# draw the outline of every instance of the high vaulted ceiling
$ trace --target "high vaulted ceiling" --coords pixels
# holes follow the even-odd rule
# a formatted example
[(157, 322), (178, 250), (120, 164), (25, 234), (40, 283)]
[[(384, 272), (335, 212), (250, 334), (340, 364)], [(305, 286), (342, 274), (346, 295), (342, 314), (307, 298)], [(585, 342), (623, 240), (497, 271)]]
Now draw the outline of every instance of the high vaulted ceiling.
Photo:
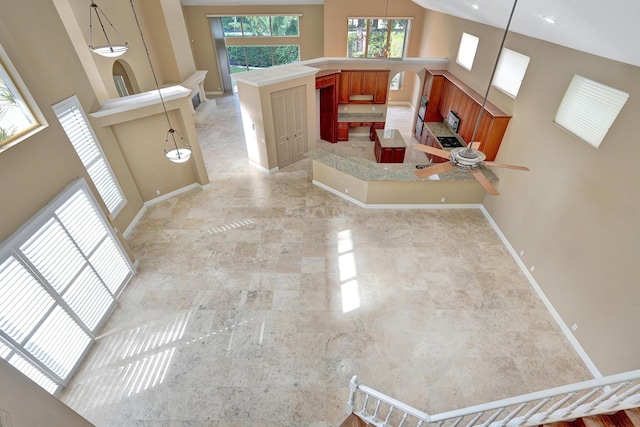
[[(640, 23), (640, 0), (518, 0), (510, 29), (511, 31), (571, 48), (640, 67)], [(505, 28), (515, 0), (411, 0), (425, 8), (504, 29)], [(324, 4), (323, 0), (181, 0), (183, 5), (278, 4)], [(544, 17), (553, 19), (556, 23), (552, 24), (545, 21)]]

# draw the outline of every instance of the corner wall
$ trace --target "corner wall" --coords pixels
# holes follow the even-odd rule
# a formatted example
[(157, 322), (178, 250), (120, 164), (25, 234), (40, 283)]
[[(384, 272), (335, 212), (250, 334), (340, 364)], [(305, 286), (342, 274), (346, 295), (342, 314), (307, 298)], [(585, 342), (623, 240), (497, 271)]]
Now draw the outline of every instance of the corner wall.
[[(529, 166), (530, 172), (493, 168), (500, 181), (496, 186), (502, 195), (485, 199), (484, 206), (517, 252), (525, 251), (521, 259), (528, 268), (535, 267), (532, 275), (567, 326), (578, 325), (573, 334), (602, 374), (606, 375), (637, 369), (640, 359), (640, 343), (637, 339), (637, 325), (640, 321), (640, 289), (637, 284), (635, 267), (640, 249), (640, 227), (637, 220), (640, 210), (640, 198), (636, 196), (640, 183), (640, 176), (627, 160), (640, 157), (640, 147), (635, 138), (640, 132), (640, 123), (637, 119), (640, 108), (640, 68), (609, 60), (510, 32), (505, 47), (530, 56), (531, 60), (518, 97), (514, 100), (492, 88), (489, 100), (513, 115), (496, 161)], [(553, 123), (558, 106), (572, 77), (575, 73), (630, 93), (630, 97), (598, 150), (594, 149)], [(484, 93), (497, 52), (502, 30), (428, 11), (422, 54), (455, 58), (462, 30), (480, 37), (480, 42), (472, 72), (465, 72), (453, 60), (447, 69), (479, 92)]]

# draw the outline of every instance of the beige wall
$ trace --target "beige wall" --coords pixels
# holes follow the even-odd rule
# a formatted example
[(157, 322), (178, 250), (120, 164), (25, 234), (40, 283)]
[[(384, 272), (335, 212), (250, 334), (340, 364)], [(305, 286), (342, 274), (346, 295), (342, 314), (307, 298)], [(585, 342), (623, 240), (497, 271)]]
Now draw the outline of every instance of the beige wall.
[[(531, 61), (517, 99), (513, 100), (500, 92), (492, 89), (490, 100), (513, 115), (496, 161), (526, 165), (532, 170), (527, 173), (494, 168), (501, 181), (496, 185), (502, 195), (486, 198), (484, 204), (517, 252), (524, 250), (523, 262), (529, 267), (535, 266), (533, 276), (567, 325), (579, 325), (574, 334), (600, 371), (609, 374), (638, 368), (640, 357), (640, 343), (637, 339), (637, 325), (639, 320), (640, 289), (637, 284), (635, 267), (640, 249), (640, 229), (637, 222), (640, 206), (637, 190), (640, 186), (640, 176), (628, 160), (640, 156), (640, 147), (635, 138), (640, 132), (640, 123), (637, 119), (640, 108), (640, 69), (519, 35), (509, 34), (505, 46), (529, 56)], [(422, 53), (453, 58), (449, 70), (480, 92), (484, 93), (502, 35), (500, 30), (429, 11)], [(553, 123), (554, 115), (571, 78), (576, 73), (630, 93), (629, 100), (597, 151)], [(480, 36), (480, 42), (472, 72), (463, 71), (454, 61), (462, 30)]]
[[(324, 0), (324, 57), (344, 57), (347, 53), (347, 19), (351, 17), (376, 17), (385, 16), (387, 0)], [(391, 18), (395, 17), (412, 18), (411, 25), (411, 32), (406, 57), (418, 57), (420, 48), (421, 39), (418, 35), (423, 34), (424, 16), (424, 9), (410, 0), (395, 0), (390, 3), (387, 16)]]
[(242, 6), (183, 6), (184, 14), (187, 24), (197, 69), (208, 71), (205, 81), (205, 91), (210, 92), (222, 92), (222, 87), (218, 65), (207, 15), (234, 14), (242, 15), (243, 13), (260, 14), (272, 14), (301, 13), (300, 22), (300, 38), (254, 38), (243, 40), (234, 40), (229, 43), (238, 44), (300, 44), (300, 57), (302, 61), (323, 56), (323, 27), (324, 17), (322, 5), (255, 5), (247, 6)]
[(0, 408), (9, 413), (14, 427), (36, 426), (59, 427), (89, 427), (93, 425), (56, 398), (34, 383), (24, 378), (21, 374), (5, 361), (0, 358)]

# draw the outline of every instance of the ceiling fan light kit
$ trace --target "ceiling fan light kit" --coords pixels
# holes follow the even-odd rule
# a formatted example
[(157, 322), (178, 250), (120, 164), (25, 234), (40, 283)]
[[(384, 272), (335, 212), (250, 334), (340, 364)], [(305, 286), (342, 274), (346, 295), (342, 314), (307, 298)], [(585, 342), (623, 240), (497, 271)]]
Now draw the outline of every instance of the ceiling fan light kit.
[(492, 162), (485, 162), (486, 155), (478, 149), (481, 143), (474, 140), (480, 125), (484, 109), (487, 102), (488, 96), (509, 29), (518, 0), (514, 0), (514, 2), (508, 22), (506, 26), (498, 53), (480, 110), (470, 143), (467, 147), (454, 148), (450, 151), (446, 151), (438, 148), (418, 144), (414, 145), (414, 149), (430, 154), (450, 160), (450, 163), (442, 163), (417, 170), (413, 173), (419, 178), (423, 178), (440, 173), (455, 169), (469, 171), (488, 193), (492, 195), (499, 195), (498, 191), (482, 173), (479, 168), (483, 165), (528, 171), (529, 169), (523, 166), (500, 164)]

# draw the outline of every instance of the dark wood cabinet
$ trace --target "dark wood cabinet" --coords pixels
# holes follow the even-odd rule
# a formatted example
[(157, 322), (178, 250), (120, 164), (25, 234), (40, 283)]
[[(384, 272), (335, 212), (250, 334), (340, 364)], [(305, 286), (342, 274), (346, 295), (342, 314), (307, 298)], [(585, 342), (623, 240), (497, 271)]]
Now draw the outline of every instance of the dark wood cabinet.
[(320, 138), (326, 141), (333, 143), (337, 142), (337, 125), (338, 103), (337, 95), (338, 79), (338, 75), (335, 71), (330, 74), (323, 74), (316, 77), (315, 86), (319, 90), (320, 100), (320, 109), (319, 113), (320, 119), (319, 125), (320, 129)]
[(338, 104), (348, 104), (351, 94), (351, 73), (343, 71), (339, 74), (338, 83)]
[(389, 70), (342, 70), (339, 78), (338, 99), (338, 104), (356, 103), (361, 104), (385, 104), (387, 100), (388, 86)]
[[(423, 124), (423, 128), (420, 141), (421, 144), (429, 146), (440, 149), (444, 149), (443, 148), (439, 141), (431, 131), (428, 127), (427, 124)], [(434, 163), (442, 163), (448, 161), (447, 159), (437, 156), (425, 153), (427, 158)]]
[(340, 141), (348, 141), (349, 137), (349, 122), (338, 122), (337, 131), (337, 140)]
[[(424, 122), (440, 122), (448, 115), (449, 111), (454, 111), (460, 118), (460, 125), (458, 133), (466, 143), (470, 144), (482, 106), (483, 96), (472, 89), (447, 71), (441, 70), (427, 70), (422, 93), (428, 100)], [(484, 106), (483, 115), (474, 140), (481, 143), (479, 148), (486, 156), (487, 160), (494, 160), (498, 151), (511, 116), (503, 112), (488, 101)], [(434, 161), (438, 159), (434, 155)]]
[(379, 129), (384, 129), (385, 125), (385, 122), (374, 122), (370, 128), (370, 140), (373, 141), (376, 139), (376, 130)]

